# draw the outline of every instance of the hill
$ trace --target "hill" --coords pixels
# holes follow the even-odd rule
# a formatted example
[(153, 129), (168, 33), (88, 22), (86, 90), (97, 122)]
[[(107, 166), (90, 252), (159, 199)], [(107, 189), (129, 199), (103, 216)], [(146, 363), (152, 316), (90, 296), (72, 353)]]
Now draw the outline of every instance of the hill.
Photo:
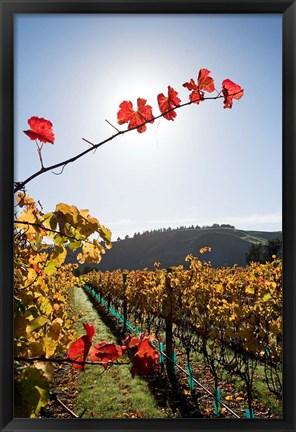
[[(242, 266), (246, 266), (245, 253), (249, 250), (251, 243), (261, 243), (265, 244), (268, 240), (277, 238), (282, 240), (282, 232), (245, 231), (236, 229), (225, 228), (193, 229), (188, 229), (181, 230), (174, 230), (163, 232), (154, 232), (143, 235), (139, 235), (112, 243), (112, 249), (107, 251), (100, 264), (90, 266), (101, 270), (129, 269), (128, 270), (148, 268), (152, 269), (155, 262), (160, 261), (162, 269), (172, 266), (181, 264), (185, 265), (185, 257), (190, 253), (195, 256), (199, 256), (199, 249), (203, 247), (207, 246), (212, 248), (212, 252), (208, 252), (203, 255), (203, 259), (210, 261), (214, 267), (225, 266), (223, 265), (231, 266), (237, 264)], [(76, 257), (71, 251), (66, 262), (76, 262)], [(82, 267), (89, 266), (86, 262)]]

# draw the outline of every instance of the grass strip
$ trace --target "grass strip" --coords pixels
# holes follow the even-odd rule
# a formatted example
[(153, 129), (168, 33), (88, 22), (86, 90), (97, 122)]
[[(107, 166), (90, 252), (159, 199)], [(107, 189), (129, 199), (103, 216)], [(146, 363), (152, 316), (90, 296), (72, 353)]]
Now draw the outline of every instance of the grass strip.
[[(85, 372), (81, 372), (79, 376), (79, 392), (76, 403), (76, 412), (81, 412), (84, 410), (83, 418), (162, 418), (167, 417), (167, 412), (157, 407), (154, 397), (151, 395), (146, 381), (140, 377), (132, 378), (130, 371), (131, 365), (115, 365), (105, 371), (102, 366), (87, 366)], [(81, 288), (74, 288), (73, 292), (76, 314), (81, 318), (76, 328), (79, 336), (85, 334), (82, 323), (87, 322), (95, 327), (94, 343), (105, 341), (108, 342), (116, 342), (116, 338), (100, 318), (95, 309)]]

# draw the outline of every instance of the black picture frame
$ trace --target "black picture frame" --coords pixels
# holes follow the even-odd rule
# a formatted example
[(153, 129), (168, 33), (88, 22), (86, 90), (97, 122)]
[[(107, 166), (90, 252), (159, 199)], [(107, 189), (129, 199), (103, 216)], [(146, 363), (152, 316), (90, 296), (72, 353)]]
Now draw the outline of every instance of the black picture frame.
[[(212, 431), (296, 431), (295, 394), (296, 383), (295, 376), (295, 313), (296, 309), (295, 296), (295, 271), (296, 267), (295, 244), (296, 197), (295, 170), (295, 146), (296, 56), (296, 7), (295, 0), (223, 0), (152, 0), (148, 1), (134, 0), (111, 0), (107, 1), (93, 0), (86, 1), (33, 0), (0, 0), (1, 10), (1, 134), (0, 159), (1, 163), (0, 196), (1, 201), (0, 238), (1, 316), (0, 409), (0, 417), (1, 431), (89, 431), (94, 430), (119, 432), (140, 430), (144, 432), (159, 431)], [(199, 13), (282, 14), (283, 34), (283, 114), (282, 118), (283, 132), (283, 228), (284, 298), (283, 305), (284, 339), (283, 351), (284, 369), (283, 388), (284, 392), (283, 409), (283, 419), (277, 420), (251, 419), (238, 420), (172, 419), (127, 419), (121, 420), (107, 419), (13, 419), (13, 302), (12, 298), (13, 272), (13, 106), (14, 91), (13, 86), (13, 15), (22, 13), (70, 13), (163, 13)], [(279, 96), (275, 95), (275, 105)]]

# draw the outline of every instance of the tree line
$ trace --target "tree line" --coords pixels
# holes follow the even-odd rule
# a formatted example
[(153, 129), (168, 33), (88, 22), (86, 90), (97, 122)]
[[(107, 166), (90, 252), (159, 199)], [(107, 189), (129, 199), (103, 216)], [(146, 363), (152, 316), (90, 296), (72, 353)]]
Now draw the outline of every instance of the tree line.
[[(125, 236), (124, 239), (125, 240), (131, 238), (136, 238), (142, 236), (146, 236), (151, 234), (167, 232), (182, 231), (189, 230), (193, 230), (214, 229), (220, 228), (231, 229), (235, 229), (235, 226), (228, 224), (222, 224), (220, 225), (216, 223), (210, 226), (206, 225), (205, 225), (201, 227), (198, 225), (192, 225), (187, 227), (182, 225), (178, 227), (174, 228), (169, 227), (165, 228), (161, 228), (149, 230), (146, 230), (141, 233), (140, 232), (134, 233), (135, 234), (131, 237), (128, 235)], [(123, 240), (119, 237), (118, 236), (117, 241), (119, 241)]]

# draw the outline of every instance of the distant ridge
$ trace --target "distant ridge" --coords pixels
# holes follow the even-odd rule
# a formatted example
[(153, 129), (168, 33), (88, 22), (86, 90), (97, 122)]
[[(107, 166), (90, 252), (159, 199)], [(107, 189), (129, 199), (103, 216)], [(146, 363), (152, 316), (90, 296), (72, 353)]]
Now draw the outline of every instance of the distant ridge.
[[(159, 232), (154, 232), (143, 235), (139, 235), (112, 243), (112, 249), (107, 251), (105, 255), (103, 255), (101, 263), (96, 265), (85, 263), (82, 267), (90, 266), (102, 270), (106, 270), (125, 269), (130, 270), (147, 268), (152, 269), (155, 262), (159, 261), (162, 268), (178, 265), (186, 265), (185, 258), (189, 253), (199, 257), (199, 249), (203, 247), (207, 246), (212, 248), (212, 252), (205, 253), (202, 257), (205, 261), (210, 261), (214, 267), (225, 266), (223, 265), (232, 266), (235, 264), (242, 266), (246, 265), (245, 255), (252, 243), (261, 243), (265, 244), (268, 240), (274, 239), (278, 239), (282, 240), (282, 232), (247, 231), (231, 228), (223, 228), (195, 229), (181, 229)], [(73, 252), (69, 251), (67, 262), (76, 262), (76, 256)]]

